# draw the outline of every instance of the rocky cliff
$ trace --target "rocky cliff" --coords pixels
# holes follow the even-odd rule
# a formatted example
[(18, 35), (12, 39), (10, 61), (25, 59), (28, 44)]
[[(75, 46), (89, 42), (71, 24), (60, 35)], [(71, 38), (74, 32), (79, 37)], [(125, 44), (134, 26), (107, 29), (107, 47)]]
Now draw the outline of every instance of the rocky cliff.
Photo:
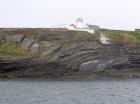
[(100, 33), (100, 32), (94, 34), (90, 34), (86, 32), (69, 31), (64, 29), (45, 29), (41, 28), (31, 29), (24, 28), (20, 29), (6, 29), (2, 28), (4, 29), (0, 29), (0, 72), (23, 71), (30, 71), (35, 72), (33, 71), (46, 72), (82, 72), (89, 71), (87, 72), (96, 71), (110, 71), (114, 70), (123, 71), (138, 71), (140, 67), (140, 45), (137, 43), (113, 43), (104, 45), (99, 41)]

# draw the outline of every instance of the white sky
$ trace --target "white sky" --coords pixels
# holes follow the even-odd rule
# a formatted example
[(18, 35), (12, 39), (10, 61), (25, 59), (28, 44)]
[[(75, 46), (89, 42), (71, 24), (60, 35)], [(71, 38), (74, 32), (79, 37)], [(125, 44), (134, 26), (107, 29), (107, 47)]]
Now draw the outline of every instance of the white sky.
[(123, 29), (129, 29), (140, 28), (140, 0), (0, 0), (0, 27), (43, 27), (57, 25), (62, 24), (73, 23), (73, 22), (76, 18), (81, 17), (87, 21), (89, 23), (98, 25), (104, 28)]

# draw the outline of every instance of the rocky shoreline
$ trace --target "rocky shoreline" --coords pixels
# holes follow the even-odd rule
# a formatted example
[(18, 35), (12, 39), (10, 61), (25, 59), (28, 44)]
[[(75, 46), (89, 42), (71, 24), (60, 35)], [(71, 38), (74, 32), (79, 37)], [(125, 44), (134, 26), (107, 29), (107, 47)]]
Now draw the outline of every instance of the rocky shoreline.
[(0, 73), (0, 78), (24, 78), (28, 77), (41, 78), (43, 77), (48, 78), (89, 78), (104, 77), (109, 77), (124, 78), (140, 78), (140, 72), (122, 72), (118, 71), (112, 72), (102, 72), (104, 71), (100, 72), (71, 72), (67, 73), (63, 72), (64, 73), (60, 72), (55, 72), (57, 73), (52, 72), (48, 73), (50, 72), (23, 72), (17, 71), (15, 72), (10, 72), (4, 73)]
[(7, 76), (64, 76), (91, 76), (123, 76), (138, 77), (140, 76), (139, 72), (140, 68), (140, 47), (139, 43), (124, 43), (123, 41), (119, 43), (102, 44), (99, 38), (101, 34), (100, 32), (95, 32), (95, 34), (91, 34), (87, 32), (71, 31), (64, 29), (58, 29), (36, 28), (17, 28), (13, 29), (9, 28), (1, 28), (0, 31), (0, 77)]

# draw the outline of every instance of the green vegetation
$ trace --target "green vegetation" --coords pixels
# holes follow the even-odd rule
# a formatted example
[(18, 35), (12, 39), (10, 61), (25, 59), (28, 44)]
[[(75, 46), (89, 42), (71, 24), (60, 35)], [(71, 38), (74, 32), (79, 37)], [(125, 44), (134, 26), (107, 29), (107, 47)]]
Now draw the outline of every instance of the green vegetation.
[(5, 44), (0, 44), (0, 53), (3, 54), (11, 55), (22, 56), (33, 56), (33, 53), (30, 52), (22, 49), (23, 48), (18, 47), (14, 47), (11, 43), (3, 43)]
[(99, 31), (103, 33), (114, 41), (119, 42), (136, 42), (134, 43), (140, 42), (140, 32), (134, 31), (130, 31), (116, 30), (103, 29), (99, 29), (101, 30)]

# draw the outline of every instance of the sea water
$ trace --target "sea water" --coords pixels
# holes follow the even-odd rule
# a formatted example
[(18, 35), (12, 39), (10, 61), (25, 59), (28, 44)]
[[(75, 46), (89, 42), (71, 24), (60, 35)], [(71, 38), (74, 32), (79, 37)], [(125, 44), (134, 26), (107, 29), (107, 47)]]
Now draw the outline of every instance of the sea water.
[(138, 78), (89, 78), (69, 79), (65, 78), (61, 79), (55, 78), (51, 79), (45, 78), (11, 78), (9, 79), (0, 79), (0, 104), (140, 104), (140, 79)]

